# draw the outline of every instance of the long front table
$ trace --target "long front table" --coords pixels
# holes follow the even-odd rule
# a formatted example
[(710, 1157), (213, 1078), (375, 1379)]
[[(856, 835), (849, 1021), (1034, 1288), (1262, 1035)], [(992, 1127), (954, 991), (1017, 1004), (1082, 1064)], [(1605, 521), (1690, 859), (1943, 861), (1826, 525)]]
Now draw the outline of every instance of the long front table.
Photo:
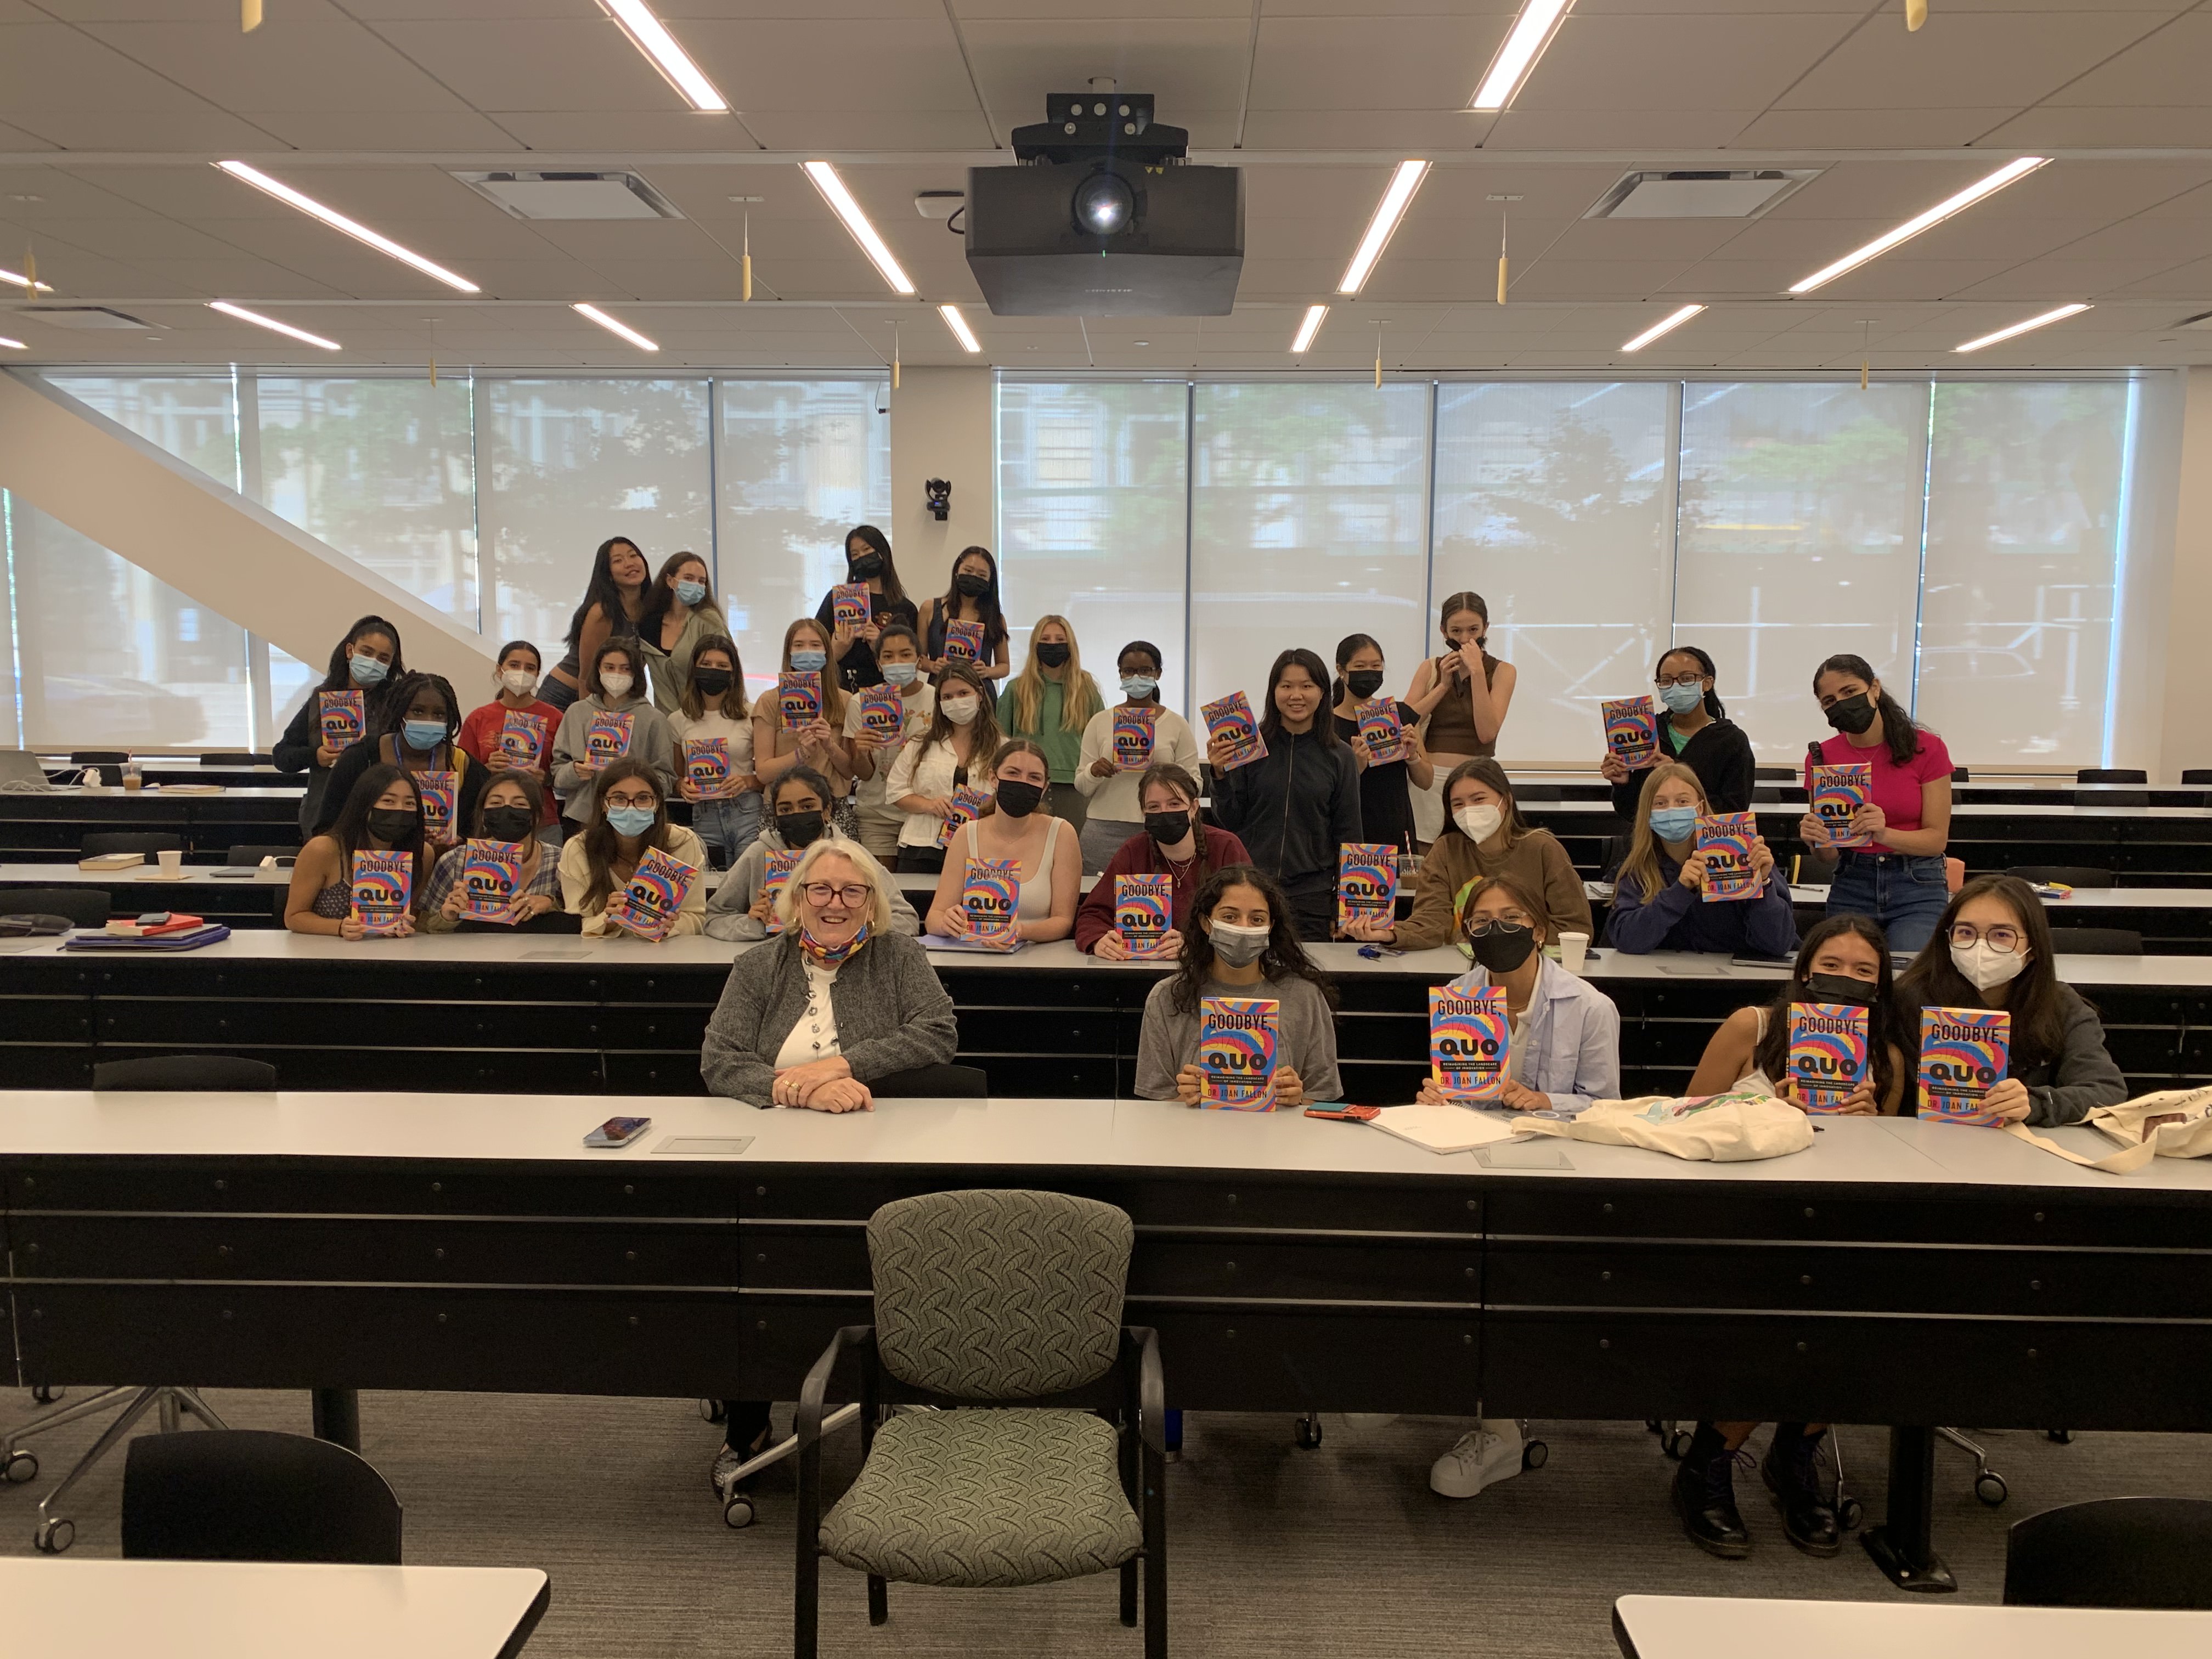
[[(1996, 1132), (1907, 1120), (1830, 1120), (1810, 1151), (1758, 1164), (1693, 1164), (1636, 1150), (1547, 1140), (1441, 1158), (1362, 1125), (1103, 1100), (900, 1101), (843, 1117), (692, 1099), (427, 1095), (198, 1096), (19, 1092), (0, 1097), (0, 1172), (17, 1383), (165, 1376), (211, 1387), (475, 1389), (788, 1399), (836, 1327), (870, 1318), (866, 1219), (890, 1198), (971, 1186), (1050, 1188), (1115, 1202), (1137, 1224), (1127, 1317), (1161, 1330), (1170, 1402), (1192, 1408), (1393, 1411), (1602, 1419), (1672, 1417), (2184, 1431), (2212, 1429), (2212, 1398), (2198, 1383), (2212, 1362), (2212, 1165), (2167, 1159), (2127, 1177), (2083, 1171)], [(1927, 1433), (1902, 1432), (1890, 1515), (1926, 1565)], [(580, 1138), (611, 1112), (656, 1120), (635, 1147), (595, 1153)]]

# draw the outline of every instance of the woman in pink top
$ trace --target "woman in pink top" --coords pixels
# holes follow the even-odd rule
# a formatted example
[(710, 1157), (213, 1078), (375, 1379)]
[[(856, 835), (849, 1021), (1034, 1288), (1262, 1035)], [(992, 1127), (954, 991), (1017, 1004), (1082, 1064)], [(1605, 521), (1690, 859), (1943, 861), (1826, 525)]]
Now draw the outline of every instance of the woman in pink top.
[(1941, 738), (1915, 725), (1863, 658), (1849, 653), (1830, 656), (1817, 669), (1813, 689), (1826, 719), (1839, 735), (1808, 746), (1807, 786), (1811, 788), (1811, 766), (1869, 765), (1868, 802), (1856, 810), (1845, 836), (1862, 844), (1837, 847), (1838, 832), (1809, 810), (1801, 822), (1801, 834), (1816, 864), (1832, 867), (1827, 915), (1856, 914), (1872, 917), (1883, 927), (1893, 950), (1917, 951), (1928, 941), (1948, 900), (1944, 860), (1951, 813), (1951, 759)]

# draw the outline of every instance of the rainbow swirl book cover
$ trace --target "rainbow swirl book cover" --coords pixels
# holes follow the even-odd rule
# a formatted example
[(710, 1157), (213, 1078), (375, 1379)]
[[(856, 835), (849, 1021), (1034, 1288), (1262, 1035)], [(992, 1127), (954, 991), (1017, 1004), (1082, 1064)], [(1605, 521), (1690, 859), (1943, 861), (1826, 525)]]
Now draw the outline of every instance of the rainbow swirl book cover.
[(1199, 1037), (1194, 1061), (1200, 1073), (1198, 1105), (1207, 1109), (1259, 1111), (1272, 1109), (1274, 1099), (1274, 1075), (1279, 1048), (1279, 1003), (1273, 999), (1206, 997), (1200, 1000)]
[(777, 706), (781, 727), (792, 731), (802, 730), (821, 718), (823, 710), (823, 678), (819, 671), (784, 671), (778, 676)]
[(991, 793), (978, 787), (963, 786), (953, 790), (951, 798), (951, 811), (940, 824), (937, 833), (936, 844), (941, 848), (949, 848), (952, 837), (961, 827), (975, 820), (992, 799)]
[(1355, 703), (1353, 712), (1358, 729), (1358, 738), (1370, 766), (1406, 760), (1410, 753), (1403, 721), (1395, 698), (1381, 696)]
[(685, 777), (702, 799), (726, 799), (736, 793), (737, 775), (732, 767), (726, 738), (720, 736), (700, 736), (680, 738), (681, 760)]
[(1697, 819), (1696, 851), (1704, 857), (1706, 875), (1702, 898), (1707, 902), (1738, 901), (1755, 896), (1759, 886), (1752, 872), (1752, 847), (1758, 836), (1754, 814), (1745, 812), (1701, 816)]
[(1216, 738), (1226, 738), (1231, 745), (1231, 751), (1220, 769), (1233, 771), (1265, 757), (1268, 752), (1246, 695), (1239, 690), (1201, 707), (1201, 716), (1207, 730), (1209, 744)]
[(518, 844), (475, 838), (465, 842), (459, 876), (465, 918), (509, 924), (510, 911), (520, 884), (520, 871), (525, 848)]
[(511, 769), (536, 770), (542, 767), (545, 744), (550, 727), (547, 718), (525, 710), (510, 710), (505, 714), (496, 741), (496, 756)]
[(1391, 921), (1395, 915), (1399, 876), (1398, 849), (1384, 843), (1348, 843), (1340, 845), (1336, 906), (1336, 926), (1343, 930), (1357, 921)]
[(1606, 743), (1609, 752), (1632, 770), (1650, 768), (1658, 758), (1658, 742), (1653, 700), (1648, 694), (1623, 699), (1601, 700), (1601, 706)]
[(1153, 751), (1158, 708), (1150, 705), (1132, 705), (1115, 708), (1112, 731), (1113, 756), (1119, 772), (1143, 771), (1150, 765)]
[(1019, 942), (1015, 923), (1020, 890), (1018, 861), (973, 859), (966, 860), (961, 903), (968, 921), (968, 941), (985, 948), (1008, 949)]
[(1828, 845), (1838, 848), (1870, 846), (1872, 836), (1852, 830), (1851, 824), (1856, 811), (1870, 801), (1871, 765), (1867, 763), (1846, 763), (1812, 767), (1808, 788), (1811, 813), (1820, 821), (1828, 836)]
[(1922, 1010), (1919, 1060), (1917, 1077), (1921, 1116), (1964, 1125), (1990, 1126), (2001, 1121), (1982, 1109), (1987, 1093), (2008, 1074), (2009, 1015), (2007, 1012), (1933, 1006)]
[(366, 937), (395, 936), (410, 915), (415, 860), (413, 854), (398, 850), (381, 852), (364, 848), (353, 854), (350, 889), (351, 916), (362, 923)]
[(1127, 873), (1115, 875), (1114, 927), (1121, 934), (1133, 960), (1158, 960), (1166, 934), (1173, 929), (1173, 877), (1168, 873)]
[(423, 818), (426, 840), (448, 845), (459, 839), (457, 821), (459, 774), (450, 770), (427, 770), (413, 774)]
[(903, 729), (907, 710), (897, 689), (886, 684), (862, 689), (858, 694), (860, 728), (887, 745), (898, 739)]
[(697, 875), (697, 869), (659, 848), (647, 848), (628, 883), (609, 898), (605, 914), (609, 925), (617, 925), (653, 943), (665, 940)]
[(947, 661), (963, 661), (973, 664), (982, 661), (985, 644), (986, 624), (980, 621), (950, 620), (946, 623), (943, 659)]
[(1811, 1115), (1832, 1115), (1840, 1110), (1844, 1100), (1866, 1075), (1869, 1059), (1869, 1010), (1858, 1006), (1791, 1003), (1789, 1012), (1788, 1069), (1798, 1103)]
[(1447, 985), (1429, 988), (1431, 1082), (1449, 1102), (1468, 1104), (1491, 1104), (1502, 1100), (1510, 1059), (1510, 1022), (1504, 990), (1494, 986), (1463, 992)]
[(365, 694), (357, 689), (318, 691), (317, 696), (319, 727), (324, 744), (338, 751), (360, 740), (365, 732)]
[(804, 850), (795, 848), (781, 851), (767, 850), (765, 858), (761, 896), (769, 901), (769, 914), (765, 924), (768, 935), (773, 936), (783, 931), (783, 924), (776, 913), (776, 903)]
[(602, 771), (628, 753), (632, 739), (635, 724), (635, 710), (604, 710), (592, 716), (584, 733), (586, 770)]
[(866, 582), (833, 585), (830, 593), (833, 628), (857, 629), (868, 623), (872, 615), (872, 596)]

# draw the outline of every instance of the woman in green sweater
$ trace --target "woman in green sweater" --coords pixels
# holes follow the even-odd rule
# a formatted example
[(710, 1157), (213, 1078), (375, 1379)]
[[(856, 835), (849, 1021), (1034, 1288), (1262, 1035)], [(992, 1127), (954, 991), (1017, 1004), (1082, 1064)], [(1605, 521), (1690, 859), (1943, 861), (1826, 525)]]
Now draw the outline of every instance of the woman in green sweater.
[(1021, 672), (1010, 682), (998, 701), (998, 720), (1006, 738), (1026, 738), (1043, 749), (1052, 786), (1048, 811), (1070, 823), (1079, 833), (1087, 815), (1085, 798), (1075, 787), (1085, 728), (1106, 705), (1093, 677), (1082, 669), (1073, 628), (1063, 616), (1042, 616), (1031, 631), (1028, 656)]

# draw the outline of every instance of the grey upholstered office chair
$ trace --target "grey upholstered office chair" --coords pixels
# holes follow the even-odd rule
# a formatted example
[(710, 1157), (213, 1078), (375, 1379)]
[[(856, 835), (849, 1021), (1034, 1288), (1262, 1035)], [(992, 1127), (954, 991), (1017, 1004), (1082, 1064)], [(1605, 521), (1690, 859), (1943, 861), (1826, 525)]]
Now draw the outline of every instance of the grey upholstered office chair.
[[(1163, 1659), (1166, 1649), (1164, 1385), (1154, 1332), (1121, 1324), (1133, 1225), (1121, 1209), (1059, 1193), (1018, 1191), (954, 1191), (898, 1200), (878, 1209), (867, 1226), (877, 1325), (843, 1328), (805, 1381), (796, 1427), (799, 1456), (793, 1647), (798, 1659), (815, 1656), (821, 1555), (867, 1575), (871, 1624), (886, 1622), (888, 1581), (969, 1589), (1034, 1584), (1121, 1570), (1121, 1620), (1136, 1624), (1139, 1560), (1144, 1566), (1145, 1655)], [(860, 1474), (826, 1517), (821, 1517), (820, 1436), (825, 1390), (845, 1350), (860, 1349), (864, 1459)], [(878, 1418), (882, 1404), (901, 1399), (963, 1407)]]
[(106, 890), (77, 887), (58, 888), (27, 888), (0, 890), (0, 915), (59, 915), (78, 927), (103, 928), (112, 912), (112, 897)]
[(2018, 1522), (2009, 1529), (2002, 1601), (2008, 1605), (2094, 1607), (2153, 1609), (2212, 1609), (2212, 1499), (2133, 1497), (2081, 1502), (2048, 1510)]
[(131, 1442), (126, 1459), (122, 1499), (121, 1545), (125, 1559), (146, 1559), (401, 1565), (402, 1506), (381, 1475), (357, 1455), (331, 1442), (258, 1430), (144, 1437)]

